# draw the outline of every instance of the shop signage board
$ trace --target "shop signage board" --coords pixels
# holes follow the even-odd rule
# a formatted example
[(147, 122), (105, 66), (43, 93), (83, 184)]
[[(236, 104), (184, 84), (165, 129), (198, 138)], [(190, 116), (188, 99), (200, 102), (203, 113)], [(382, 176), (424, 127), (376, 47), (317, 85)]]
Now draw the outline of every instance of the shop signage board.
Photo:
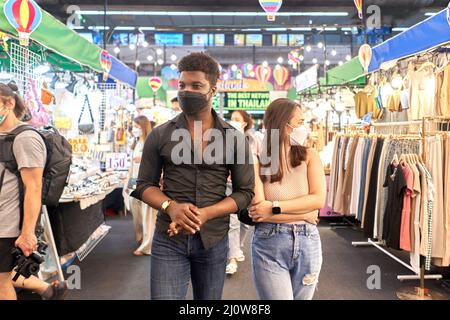
[(248, 92), (267, 91), (267, 88), (266, 84), (259, 81), (255, 79), (243, 79), (239, 80), (218, 80), (218, 86), (219, 92)]
[(128, 169), (127, 166), (128, 158), (127, 153), (108, 153), (106, 156), (106, 169), (110, 169), (119, 171)]
[(226, 92), (224, 98), (224, 110), (265, 110), (270, 103), (270, 92)]
[(87, 137), (79, 136), (78, 137), (70, 138), (68, 140), (72, 147), (72, 150), (73, 154), (83, 155), (88, 153), (89, 147), (88, 148), (89, 142)]
[(316, 65), (307, 70), (296, 77), (296, 84), (297, 92), (300, 92), (311, 87), (316, 85), (318, 82), (318, 66)]

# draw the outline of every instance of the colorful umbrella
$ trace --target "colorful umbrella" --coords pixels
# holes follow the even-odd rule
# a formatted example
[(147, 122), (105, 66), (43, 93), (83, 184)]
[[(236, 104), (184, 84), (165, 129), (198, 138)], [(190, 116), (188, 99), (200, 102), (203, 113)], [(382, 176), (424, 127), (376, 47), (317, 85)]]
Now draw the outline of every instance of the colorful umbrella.
[(255, 72), (256, 77), (258, 81), (265, 83), (268, 82), (272, 75), (272, 69), (269, 67), (265, 67), (261, 65), (260, 65), (256, 67)]
[(363, 5), (363, 0), (354, 0), (354, 3), (358, 11), (358, 15), (360, 19), (363, 19), (363, 11), (362, 7)]
[(105, 82), (108, 79), (109, 73), (111, 69), (112, 64), (112, 60), (110, 55), (106, 50), (102, 50), (100, 56), (100, 61), (103, 72), (103, 78)]
[(4, 5), (4, 13), (8, 21), (17, 31), (19, 35), (20, 44), (24, 46), (28, 46), (31, 33), (35, 31), (41, 23), (42, 19), (42, 12), (40, 8), (34, 0), (7, 0)]
[(365, 71), (367, 72), (372, 58), (372, 48), (367, 44), (365, 44), (360, 47), (358, 56), (359, 58), (359, 60)]
[(268, 21), (275, 21), (275, 16), (276, 12), (278, 12), (281, 7), (282, 3), (282, 0), (259, 0), (259, 2), (261, 6), (268, 15), (267, 17)]
[(275, 81), (280, 87), (284, 85), (287, 81), (289, 78), (289, 74), (290, 74), (288, 69), (284, 67), (279, 67), (281, 68), (276, 68), (273, 72), (273, 74)]
[(148, 82), (154, 94), (156, 95), (157, 91), (161, 88), (162, 84), (162, 82), (161, 78), (157, 77), (151, 77)]

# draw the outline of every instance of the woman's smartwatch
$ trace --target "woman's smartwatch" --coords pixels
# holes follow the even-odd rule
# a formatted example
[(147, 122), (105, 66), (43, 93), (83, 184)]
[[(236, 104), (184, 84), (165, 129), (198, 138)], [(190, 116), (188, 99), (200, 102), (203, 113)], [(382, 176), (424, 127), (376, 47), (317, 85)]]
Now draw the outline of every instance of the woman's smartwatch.
[(272, 214), (281, 214), (281, 209), (280, 205), (278, 201), (273, 201), (272, 206)]

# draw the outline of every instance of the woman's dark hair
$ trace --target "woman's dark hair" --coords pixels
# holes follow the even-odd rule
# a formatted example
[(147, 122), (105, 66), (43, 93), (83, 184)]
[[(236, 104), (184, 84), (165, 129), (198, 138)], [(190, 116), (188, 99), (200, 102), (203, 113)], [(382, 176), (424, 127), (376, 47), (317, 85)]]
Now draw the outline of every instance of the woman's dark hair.
[(209, 82), (211, 86), (216, 86), (218, 80), (220, 75), (219, 65), (217, 61), (207, 54), (202, 52), (195, 52), (186, 56), (181, 59), (178, 65), (178, 69), (180, 73), (184, 71), (200, 71), (205, 73), (206, 77)]
[[(142, 116), (137, 116), (137, 117), (133, 119), (133, 122), (140, 126), (142, 130), (144, 137), (147, 138), (150, 133), (152, 129), (152, 126), (149, 120), (146, 116), (144, 116), (140, 115)], [(135, 139), (135, 140), (132, 146), (131, 147), (132, 150), (134, 150), (136, 146), (139, 139)]]
[(11, 82), (7, 84), (1, 83), (0, 84), (0, 99), (3, 103), (7, 103), (8, 98), (13, 98), (15, 101), (14, 115), (20, 120), (27, 112), (27, 108), (18, 93), (18, 87), (15, 82)]
[(236, 112), (240, 114), (243, 117), (244, 121), (246, 124), (245, 128), (243, 128), (245, 132), (252, 128), (253, 128), (254, 123), (253, 119), (250, 114), (249, 114), (244, 110), (236, 110), (232, 113)]
[[(292, 100), (282, 98), (274, 101), (269, 105), (265, 113), (264, 121), (264, 125), (266, 129), (266, 138), (263, 147), (263, 154), (267, 155), (268, 159), (272, 159), (272, 151), (271, 138), (272, 130), (279, 130), (279, 154), (279, 161), (278, 172), (270, 176), (262, 175), (261, 176), (262, 181), (272, 183), (277, 182), (282, 180), (284, 172), (282, 159), (283, 155), (283, 147), (286, 135), (286, 128), (293, 115), (296, 108), (301, 108), (301, 106)], [(300, 146), (291, 146), (290, 159), (290, 163), (293, 168), (300, 166), (302, 162), (306, 160), (307, 148)], [(270, 167), (271, 163), (266, 164), (261, 164), (262, 167)]]

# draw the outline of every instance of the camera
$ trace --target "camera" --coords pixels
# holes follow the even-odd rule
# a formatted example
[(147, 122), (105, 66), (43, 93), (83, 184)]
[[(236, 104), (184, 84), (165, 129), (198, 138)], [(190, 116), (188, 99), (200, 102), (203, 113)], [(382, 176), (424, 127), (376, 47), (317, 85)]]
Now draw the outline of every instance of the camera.
[(47, 246), (44, 242), (39, 242), (37, 252), (33, 252), (30, 256), (26, 257), (25, 256), (20, 248), (14, 248), (11, 252), (14, 258), (15, 262), (15, 268), (16, 274), (13, 279), (14, 283), (21, 275), (26, 279), (33, 275), (36, 277), (40, 269), (40, 264), (44, 263), (44, 257)]

